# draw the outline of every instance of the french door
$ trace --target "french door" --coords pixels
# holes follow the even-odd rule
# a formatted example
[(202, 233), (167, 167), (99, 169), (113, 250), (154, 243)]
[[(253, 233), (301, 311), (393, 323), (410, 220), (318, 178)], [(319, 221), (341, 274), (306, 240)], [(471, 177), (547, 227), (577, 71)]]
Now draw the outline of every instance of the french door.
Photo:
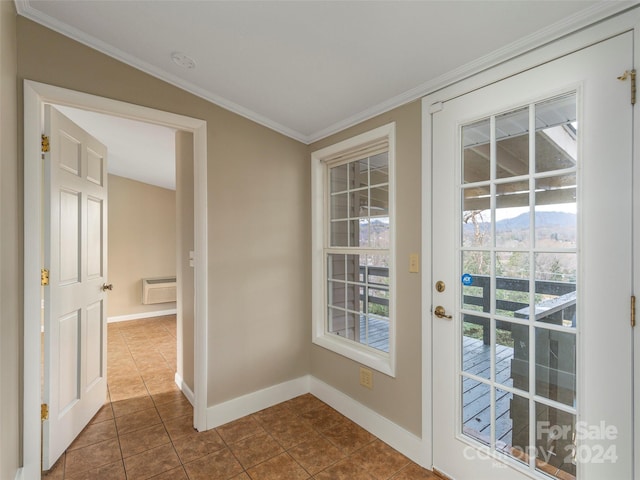
[(588, 480), (632, 478), (632, 341), (629, 304), (632, 291), (632, 111), (629, 83), (616, 78), (632, 67), (632, 36), (629, 32), (444, 103), (441, 110), (432, 114), (433, 216), (433, 467), (457, 480), (513, 480), (533, 477)]

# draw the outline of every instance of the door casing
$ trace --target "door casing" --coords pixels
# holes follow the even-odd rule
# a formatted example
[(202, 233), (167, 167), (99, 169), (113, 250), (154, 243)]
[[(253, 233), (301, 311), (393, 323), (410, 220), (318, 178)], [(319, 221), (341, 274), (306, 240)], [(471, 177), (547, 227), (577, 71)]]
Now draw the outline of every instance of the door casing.
[(43, 121), (43, 104), (50, 103), (76, 107), (161, 125), (193, 133), (194, 142), (194, 214), (195, 292), (195, 307), (194, 332), (194, 427), (203, 432), (207, 427), (206, 413), (207, 403), (207, 318), (208, 314), (207, 243), (207, 122), (201, 120), (31, 81), (25, 79), (24, 84), (24, 341), (23, 439), (23, 462), (22, 479), (40, 479), (40, 460), (41, 440), (40, 405), (41, 401), (40, 380), (41, 289), (39, 281), (42, 262), (40, 242), (43, 232), (41, 219), (43, 202), (40, 143)]

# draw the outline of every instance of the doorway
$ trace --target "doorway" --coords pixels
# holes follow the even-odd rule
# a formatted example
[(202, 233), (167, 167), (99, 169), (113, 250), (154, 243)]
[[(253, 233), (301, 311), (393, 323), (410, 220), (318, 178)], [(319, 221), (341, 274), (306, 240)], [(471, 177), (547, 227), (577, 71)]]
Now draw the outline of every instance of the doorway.
[[(195, 292), (207, 292), (206, 268), (207, 262), (206, 127), (204, 121), (103, 98), (25, 80), (24, 88), (25, 106), (25, 207), (25, 284), (24, 379), (24, 473), (27, 478), (40, 478), (40, 385), (40, 282), (33, 282), (34, 277), (39, 279), (42, 266), (40, 251), (42, 201), (41, 194), (40, 144), (43, 104), (50, 103), (77, 107), (162, 125), (189, 132), (193, 135), (194, 163), (194, 246)], [(207, 390), (206, 341), (207, 294), (196, 294), (194, 329), (194, 427), (199, 430), (206, 430), (206, 394)]]
[(499, 479), (534, 478), (590, 479), (595, 478), (631, 478), (633, 434), (632, 372), (633, 348), (628, 302), (632, 294), (632, 111), (628, 86), (615, 78), (633, 65), (632, 36), (629, 32), (451, 100), (432, 112), (433, 218), (433, 319), (433, 400), (433, 467), (453, 478)]

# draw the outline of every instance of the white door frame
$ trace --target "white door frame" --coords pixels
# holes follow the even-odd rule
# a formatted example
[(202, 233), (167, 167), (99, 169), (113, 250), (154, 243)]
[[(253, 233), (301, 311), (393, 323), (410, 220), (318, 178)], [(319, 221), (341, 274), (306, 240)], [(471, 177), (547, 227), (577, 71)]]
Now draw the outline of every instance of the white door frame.
[[(438, 208), (431, 195), (432, 175), (432, 120), (431, 115), (442, 108), (442, 103), (508, 77), (553, 60), (626, 31), (634, 30), (634, 64), (628, 67), (640, 70), (640, 8), (634, 8), (626, 12), (595, 24), (562, 38), (526, 51), (519, 51), (515, 48), (511, 57), (505, 60), (500, 51), (492, 58), (483, 58), (478, 66), (472, 66), (468, 72), (459, 72), (459, 81), (454, 80), (422, 98), (422, 286), (422, 420), (423, 442), (430, 449), (425, 453), (426, 465), (431, 466), (433, 462), (433, 444), (437, 439), (438, 432), (433, 432), (433, 392), (436, 387), (432, 382), (432, 370), (437, 367), (438, 359), (432, 359), (432, 299), (434, 290), (431, 261), (432, 251), (432, 236), (437, 234), (437, 226), (432, 224), (432, 208)], [(633, 151), (634, 183), (633, 233), (634, 237), (634, 279), (640, 278), (640, 156), (638, 146), (640, 142), (640, 123), (637, 112), (640, 107), (640, 102), (634, 108), (634, 147)], [(634, 331), (634, 405), (640, 405), (640, 320)], [(634, 413), (634, 480), (640, 480), (640, 414)], [(640, 297), (640, 291), (637, 287), (637, 280), (633, 281), (634, 294)], [(640, 319), (640, 305), (636, 313)]]
[(206, 121), (31, 81), (25, 79), (24, 84), (24, 326), (23, 457), (23, 479), (28, 480), (40, 478), (41, 434), (40, 409), (41, 399), (41, 344), (41, 302), (40, 269), (43, 268), (41, 254), (43, 196), (42, 191), (43, 172), (41, 166), (41, 137), (43, 121), (43, 103), (50, 103), (71, 106), (191, 132), (194, 138), (194, 244), (195, 260), (194, 379), (194, 427), (201, 431), (207, 429), (206, 411), (207, 407), (207, 345), (208, 289), (207, 268), (207, 125)]

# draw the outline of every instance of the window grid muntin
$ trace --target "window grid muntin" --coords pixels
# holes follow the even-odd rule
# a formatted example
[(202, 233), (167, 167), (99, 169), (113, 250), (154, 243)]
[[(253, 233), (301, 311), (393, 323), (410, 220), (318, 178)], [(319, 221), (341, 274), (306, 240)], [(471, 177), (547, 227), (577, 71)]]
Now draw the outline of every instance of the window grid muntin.
[[(326, 176), (328, 180), (327, 197), (327, 213), (328, 226), (325, 238), (326, 245), (324, 249), (325, 269), (325, 283), (327, 287), (325, 317), (325, 333), (331, 335), (329, 310), (337, 308), (331, 305), (332, 284), (336, 283), (345, 285), (345, 314), (352, 313), (360, 315), (360, 319), (364, 318), (364, 337), (362, 342), (358, 339), (353, 339), (357, 344), (383, 352), (388, 353), (392, 343), (391, 312), (391, 236), (392, 232), (391, 223), (392, 201), (390, 188), (391, 180), (390, 151), (386, 150), (360, 158), (352, 158), (343, 163), (325, 163)], [(345, 253), (345, 263), (348, 254), (367, 258), (371, 255), (381, 255), (386, 257), (389, 284), (385, 287), (378, 283), (369, 282), (369, 269), (372, 265), (358, 265), (365, 270), (364, 281), (360, 282), (335, 280), (329, 276), (329, 259), (331, 255), (340, 254)], [(371, 245), (371, 231), (367, 232), (367, 246), (351, 245), (352, 240), (357, 240), (352, 236), (351, 225), (352, 221), (365, 221), (368, 228), (373, 219), (384, 219), (388, 219), (389, 247), (376, 247)], [(389, 334), (387, 351), (370, 346), (369, 329), (371, 320), (386, 321)], [(388, 316), (370, 313), (368, 307), (371, 290), (387, 292), (387, 308)], [(386, 189), (386, 215), (371, 215), (372, 200), (371, 189)], [(357, 305), (363, 305), (361, 312), (348, 308), (348, 285), (364, 289), (364, 301), (359, 301)], [(335, 223), (347, 221), (347, 246), (333, 245), (332, 228)], [(332, 202), (335, 197), (347, 194), (347, 218), (333, 218)], [(351, 204), (352, 198), (360, 198), (358, 192), (366, 192), (367, 206), (365, 215), (351, 216), (352, 208)], [(371, 158), (380, 159), (382, 154), (386, 157), (382, 166), (375, 166), (374, 170), (386, 171), (387, 182), (371, 182), (372, 167)], [(334, 178), (332, 169), (340, 168), (346, 165), (346, 189), (333, 191)], [(357, 179), (352, 177), (354, 171), (362, 165), (366, 161), (366, 186), (354, 186)], [(362, 208), (358, 205), (358, 214)]]
[[(508, 251), (516, 251), (529, 254), (529, 306), (535, 305), (536, 285), (536, 270), (535, 255), (539, 253), (576, 254), (579, 246), (559, 249), (541, 248), (535, 238), (536, 194), (535, 182), (539, 179), (569, 175), (575, 175), (576, 205), (578, 200), (577, 194), (579, 181), (577, 163), (572, 167), (553, 170), (537, 171), (536, 144), (538, 129), (532, 129), (531, 125), (536, 125), (536, 106), (550, 103), (555, 99), (572, 96), (577, 99), (577, 93), (573, 92), (534, 103), (524, 107), (529, 109), (529, 174), (502, 178), (496, 178), (496, 138), (495, 119), (504, 113), (490, 116), (490, 179), (476, 182), (464, 183), (464, 173), (460, 176), (459, 195), (461, 203), (461, 213), (464, 213), (465, 198), (464, 193), (467, 189), (488, 187), (490, 192), (490, 244), (486, 246), (475, 245), (463, 246), (462, 230), (460, 236), (458, 261), (461, 262), (463, 252), (477, 251), (489, 253), (491, 263), (490, 292), (491, 298), (489, 312), (480, 312), (463, 308), (464, 302), (461, 294), (459, 309), (461, 315), (470, 314), (486, 318), (491, 325), (490, 336), (491, 377), (487, 379), (464, 371), (461, 362), (458, 367), (461, 388), (463, 379), (468, 378), (490, 387), (491, 428), (489, 449), (494, 453), (503, 454), (496, 447), (496, 415), (495, 388), (505, 390), (529, 399), (529, 427), (535, 425), (536, 405), (545, 405), (577, 417), (577, 403), (578, 388), (576, 384), (574, 393), (576, 402), (573, 407), (536, 394), (536, 337), (535, 333), (537, 328), (567, 333), (574, 336), (577, 350), (578, 330), (576, 326), (570, 327), (537, 321), (534, 315), (523, 321), (496, 314), (496, 252), (504, 251), (504, 247), (496, 245), (496, 186), (519, 181), (527, 181), (529, 185), (529, 248), (515, 248), (509, 247)], [(506, 321), (529, 327), (529, 392), (498, 383), (496, 379), (496, 321)], [(480, 441), (472, 436), (464, 433), (462, 414), (458, 419), (460, 432), (474, 442)], [(536, 447), (535, 428), (529, 428), (529, 445)], [(529, 460), (530, 470), (540, 472), (535, 463), (537, 457), (531, 456)], [(481, 119), (460, 127), (462, 132), (465, 126), (481, 125), (487, 119)], [(576, 352), (575, 367), (576, 383), (579, 368)], [(576, 268), (576, 292), (578, 283), (578, 272)], [(463, 361), (463, 356), (459, 354), (458, 363)], [(516, 457), (505, 456), (510, 462)], [(462, 159), (465, 147), (461, 143)], [(511, 112), (522, 110), (522, 108), (514, 108)], [(464, 274), (462, 263), (459, 271)], [(461, 340), (464, 334), (461, 330)]]

